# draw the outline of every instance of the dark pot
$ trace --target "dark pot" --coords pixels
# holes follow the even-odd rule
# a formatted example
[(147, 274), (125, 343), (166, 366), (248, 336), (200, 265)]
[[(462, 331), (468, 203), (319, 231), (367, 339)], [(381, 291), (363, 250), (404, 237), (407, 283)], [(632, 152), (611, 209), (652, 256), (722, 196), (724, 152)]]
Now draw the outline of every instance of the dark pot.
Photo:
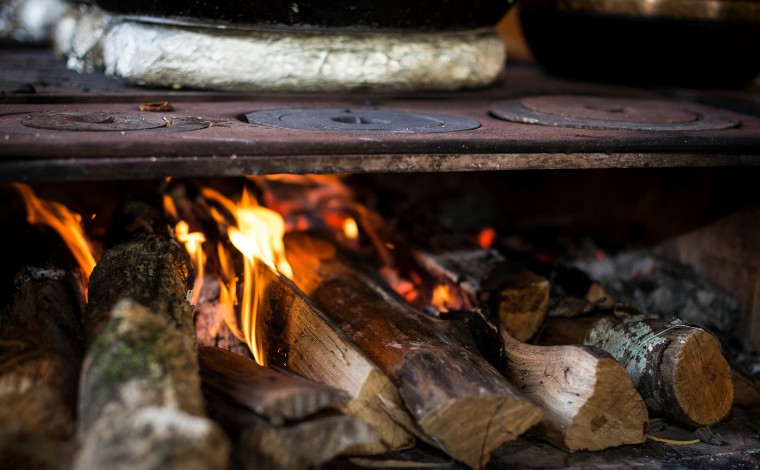
[(651, 86), (742, 87), (760, 72), (760, 0), (522, 0), (521, 5), (521, 18), (526, 37), (537, 59), (549, 73), (570, 78)]
[(124, 1), (110, 0), (95, 0), (97, 4), (107, 11), (118, 14), (163, 19), (173, 22), (200, 24), (233, 25), (237, 27), (274, 29), (293, 28), (360, 31), (365, 30), (438, 31), (486, 28), (494, 26), (507, 11), (513, 0), (441, 0), (437, 1), (383, 0), (296, 0), (288, 1), (244, 0), (220, 2), (200, 0), (183, 0), (173, 1), (141, 0)]

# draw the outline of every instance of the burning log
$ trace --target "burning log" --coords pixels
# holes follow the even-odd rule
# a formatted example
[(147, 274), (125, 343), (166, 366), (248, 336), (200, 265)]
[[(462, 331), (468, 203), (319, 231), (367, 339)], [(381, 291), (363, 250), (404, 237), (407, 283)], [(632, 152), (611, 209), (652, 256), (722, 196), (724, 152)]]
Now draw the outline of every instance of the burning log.
[[(17, 289), (12, 304), (0, 316), (0, 430), (0, 461), (5, 468), (51, 468), (62, 464), (59, 455), (45, 457), (46, 443), (63, 444), (74, 438), (76, 427), (76, 394), (83, 353), (81, 322), (80, 299), (73, 287), (75, 283), (66, 280), (67, 272), (59, 269), (28, 268), (21, 271), (16, 277)], [(26, 449), (24, 442), (30, 442), (34, 448)], [(63, 461), (68, 460), (71, 456), (63, 455)]]
[(675, 320), (669, 321), (645, 319), (643, 315), (627, 315), (621, 312), (620, 307), (616, 307), (615, 315), (600, 314), (570, 319), (562, 318), (551, 319), (541, 339), (541, 344), (567, 344), (585, 342), (586, 345), (599, 347), (608, 352), (619, 362), (625, 366), (638, 390), (652, 413), (668, 417), (684, 425), (696, 427), (714, 424), (725, 418), (731, 408), (733, 393), (730, 368), (722, 353), (719, 341), (705, 329)]
[(517, 437), (542, 418), (542, 412), (519, 394), (500, 374), (481, 357), (475, 354), (471, 344), (464, 345), (455, 339), (447, 322), (424, 316), (379, 284), (370, 276), (342, 262), (339, 258), (333, 245), (302, 234), (286, 237), (286, 246), (297, 283), (330, 318), (397, 383), (405, 404), (426, 434), (451, 456), (474, 468), (482, 468), (488, 461), (493, 450), (502, 444)]
[(344, 453), (352, 453), (356, 448), (374, 444), (378, 438), (371, 428), (355, 417), (339, 413), (350, 403), (350, 397), (341, 391), (297, 377), (291, 376), (260, 366), (255, 362), (219, 348), (201, 347), (199, 353), (204, 392), (208, 399), (210, 412), (236, 438), (235, 459), (241, 468), (279, 468), (283, 469), (314, 468)]
[(420, 250), (415, 250), (415, 256), (419, 263), (434, 277), (446, 279), (460, 286), (472, 304), (482, 306), (497, 314), (499, 322), (511, 335), (520, 341), (526, 341), (534, 336), (543, 322), (546, 315), (549, 298), (549, 284), (546, 279), (521, 266), (508, 261), (495, 250), (468, 247), (454, 250), (446, 250), (440, 253), (433, 253)]
[(368, 424), (380, 438), (379, 443), (354, 449), (354, 454), (372, 454), (411, 447), (414, 443), (414, 436), (409, 430), (415, 428), (412, 419), (405, 411), (397, 388), (385, 374), (329, 319), (291, 282), (262, 263), (256, 263), (259, 282), (265, 287), (258, 325), (263, 351), (268, 363), (290, 370), (302, 376), (346, 392), (351, 397), (346, 410)]
[(580, 450), (600, 450), (621, 445), (645, 442), (644, 429), (648, 420), (647, 408), (634, 386), (626, 370), (608, 354), (598, 349), (585, 346), (535, 346), (519, 342), (502, 328), (500, 333), (504, 343), (507, 362), (506, 377), (525, 395), (545, 410), (547, 418), (540, 427), (540, 433), (557, 446), (572, 452)]

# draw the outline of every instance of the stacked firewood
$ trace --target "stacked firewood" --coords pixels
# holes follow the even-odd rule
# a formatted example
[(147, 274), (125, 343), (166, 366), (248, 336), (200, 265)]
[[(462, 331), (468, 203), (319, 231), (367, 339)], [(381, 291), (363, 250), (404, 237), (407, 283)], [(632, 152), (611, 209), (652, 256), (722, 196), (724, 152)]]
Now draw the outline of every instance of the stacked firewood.
[[(332, 239), (299, 231), (286, 235), (285, 248), (294, 273), (290, 280), (263, 262), (254, 264), (260, 281), (258, 333), (268, 368), (248, 358), (247, 347), (221, 318), (214, 292), (201, 293), (199, 306), (190, 305), (191, 273), (188, 258), (156, 206), (129, 202), (114, 220), (110, 243), (92, 274), (86, 308), (63, 269), (25, 269), (17, 277), (16, 297), (0, 319), (0, 369), (0, 460), (44, 468), (315, 468), (339, 456), (358, 457), (401, 451), (423, 441), (471, 468), (485, 468), (495, 449), (529, 431), (567, 451), (592, 450), (643, 442), (650, 413), (693, 428), (713, 424), (726, 417), (734, 399), (731, 372), (716, 338), (702, 326), (675, 320), (654, 320), (615, 303), (596, 285), (576, 309), (551, 309), (548, 279), (505, 259), (500, 253), (448, 236), (440, 243), (404, 230), (399, 231), (418, 270), (458, 291), (473, 310), (434, 317), (410, 305), (383, 281), (375, 269)], [(527, 344), (541, 331), (539, 344)]]

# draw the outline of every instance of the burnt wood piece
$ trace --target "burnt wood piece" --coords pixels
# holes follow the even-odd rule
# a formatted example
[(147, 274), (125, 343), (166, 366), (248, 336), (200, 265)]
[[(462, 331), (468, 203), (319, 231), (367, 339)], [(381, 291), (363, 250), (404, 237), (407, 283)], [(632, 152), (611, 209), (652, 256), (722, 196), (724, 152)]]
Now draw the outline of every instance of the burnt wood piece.
[[(220, 280), (214, 276), (206, 275), (204, 281), (199, 299), (194, 314), (194, 319), (197, 341), (200, 345), (225, 349), (248, 359), (254, 360), (250, 347), (234, 333), (230, 327), (228, 321), (234, 322), (234, 318), (226, 319), (223, 309), (228, 308), (220, 302)], [(227, 312), (231, 317), (235, 312)]]
[(315, 468), (341, 454), (354, 452), (354, 448), (374, 444), (378, 438), (372, 429), (356, 417), (342, 414), (351, 398), (343, 392), (296, 376), (291, 376), (259, 365), (253, 361), (219, 348), (201, 347), (199, 353), (204, 393), (209, 403), (208, 408), (214, 418), (223, 425), (235, 439), (234, 457), (240, 468)]
[(121, 299), (112, 307), (109, 321), (89, 348), (83, 369), (80, 389), (78, 434), (81, 442), (81, 450), (74, 468), (173, 469), (196, 468), (223, 469), (228, 467), (229, 444), (225, 435), (213, 422), (205, 418), (196, 355), (196, 346), (193, 338), (177, 328), (170, 319), (150, 311), (131, 299)]
[(408, 448), (414, 445), (415, 439), (410, 430), (414, 430), (414, 422), (405, 409), (397, 388), (384, 372), (368, 358), (344, 332), (308, 299), (304, 293), (290, 281), (277, 273), (263, 263), (257, 262), (254, 268), (257, 272), (257, 280), (265, 285), (256, 333), (261, 337), (263, 351), (267, 364), (289, 370), (307, 378), (346, 392), (351, 397), (346, 410), (370, 426), (379, 438), (379, 442), (364, 445), (353, 449), (355, 454), (372, 454)]
[(626, 367), (635, 385), (653, 414), (661, 415), (687, 426), (698, 427), (714, 424), (725, 418), (731, 409), (734, 393), (729, 365), (721, 352), (721, 346), (717, 338), (705, 329), (676, 320), (667, 321), (646, 319), (643, 315), (616, 314), (606, 316), (593, 324), (587, 333), (585, 344), (598, 347), (608, 352)]
[(599, 349), (580, 345), (568, 346), (538, 346), (526, 344), (518, 341), (502, 328), (500, 333), (505, 345), (507, 367), (505, 373), (510, 382), (532, 401), (542, 407), (548, 418), (540, 425), (540, 434), (559, 447), (572, 452), (582, 450), (599, 450), (620, 445), (641, 443), (645, 441), (644, 431), (648, 418), (646, 405), (636, 390), (626, 370), (609, 354)]
[(72, 455), (65, 452), (66, 444), (76, 436), (76, 395), (83, 354), (80, 300), (74, 286), (79, 283), (78, 276), (61, 269), (31, 267), (22, 269), (16, 276), (16, 290), (11, 304), (0, 312), (0, 463), (6, 468), (57, 468), (69, 465)]
[(323, 312), (397, 383), (404, 402), (419, 425), (434, 442), (454, 458), (474, 468), (481, 468), (486, 465), (493, 450), (505, 442), (514, 439), (543, 418), (541, 410), (524, 398), (489, 364), (473, 351), (473, 344), (461, 345), (448, 322), (427, 317), (408, 305), (378, 280), (341, 260), (334, 245), (305, 234), (292, 234), (284, 240), (296, 282)]
[(445, 279), (459, 286), (473, 304), (488, 309), (508, 331), (511, 335), (520, 341), (525, 341), (533, 337), (540, 327), (546, 315), (549, 299), (549, 284), (546, 279), (521, 266), (507, 260), (495, 250), (463, 246), (433, 253), (415, 249), (415, 258), (432, 276)]

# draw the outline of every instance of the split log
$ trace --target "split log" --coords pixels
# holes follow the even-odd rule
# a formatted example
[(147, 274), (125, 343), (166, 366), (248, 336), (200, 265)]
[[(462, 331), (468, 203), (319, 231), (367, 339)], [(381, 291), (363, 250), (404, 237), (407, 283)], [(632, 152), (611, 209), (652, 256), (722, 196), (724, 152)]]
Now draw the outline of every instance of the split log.
[(371, 276), (342, 262), (339, 258), (333, 245), (304, 234), (293, 234), (285, 239), (289, 262), (293, 268), (296, 282), (323, 311), (387, 374), (397, 383), (404, 402), (422, 429), (448, 454), (474, 468), (482, 468), (498, 446), (517, 437), (544, 417), (541, 410), (521, 396), (496, 370), (481, 357), (473, 353), (471, 344), (464, 346), (454, 339), (448, 322), (425, 316), (407, 304), (393, 292), (377, 283)]
[(419, 264), (434, 277), (447, 280), (459, 286), (467, 296), (472, 305), (480, 306), (497, 316), (500, 324), (514, 337), (520, 341), (526, 341), (534, 336), (543, 322), (546, 315), (549, 299), (549, 284), (546, 279), (521, 266), (507, 260), (495, 250), (472, 247), (462, 247), (455, 249), (446, 249), (435, 253), (422, 250), (415, 250), (414, 255)]
[(265, 286), (257, 329), (267, 363), (292, 371), (304, 377), (347, 392), (351, 399), (347, 406), (348, 411), (369, 425), (381, 439), (379, 445), (367, 445), (355, 450), (355, 454), (372, 454), (408, 448), (414, 445), (415, 439), (410, 430), (414, 430), (414, 422), (405, 410), (397, 388), (385, 374), (329, 319), (290, 281), (260, 262), (255, 267), (259, 281)]
[[(83, 445), (75, 468), (172, 469), (196, 468), (227, 469), (229, 445), (223, 433), (214, 423), (203, 417), (204, 413), (194, 341), (168, 321), (129, 299), (122, 299), (114, 306), (110, 320), (88, 351), (82, 373), (79, 420), (79, 435)], [(91, 291), (91, 296), (97, 296), (97, 291)]]
[(499, 333), (504, 341), (507, 367), (505, 373), (508, 379), (526, 396), (545, 411), (547, 418), (540, 427), (540, 434), (559, 447), (572, 452), (582, 450), (598, 450), (628, 444), (637, 444), (645, 441), (644, 430), (648, 420), (647, 408), (634, 386), (626, 370), (609, 354), (599, 349), (586, 346), (539, 346), (529, 345), (518, 341), (502, 328)]
[(350, 401), (350, 397), (342, 391), (266, 368), (226, 350), (201, 346), (199, 353), (204, 392), (207, 398), (211, 415), (224, 425), (235, 440), (234, 458), (239, 468), (296, 469), (315, 468), (342, 454), (355, 452), (354, 448), (373, 444), (378, 438), (372, 429), (354, 416), (341, 414)]
[[(0, 314), (0, 463), (5, 468), (54, 468), (65, 463), (71, 456), (55, 454), (46, 458), (42, 448), (59, 448), (75, 437), (77, 387), (83, 354), (80, 302), (75, 288), (79, 277), (60, 269), (25, 268), (16, 277), (16, 291), (11, 305)], [(24, 442), (33, 443), (33, 449), (26, 449)]]
[(719, 341), (709, 332), (698, 326), (686, 324), (679, 320), (666, 321), (645, 319), (643, 315), (609, 315), (595, 322), (587, 334), (585, 344), (602, 348), (625, 366), (638, 390), (644, 398), (647, 405), (654, 414), (665, 416), (685, 425), (696, 427), (715, 424), (727, 416), (730, 411), (733, 399), (733, 390), (730, 367), (722, 354)]
[(347, 407), (350, 397), (345, 392), (314, 382), (261, 366), (255, 362), (224, 349), (203, 346), (199, 347), (199, 362), (203, 387), (228, 398), (227, 401), (241, 405), (276, 424), (281, 425), (288, 421), (300, 420), (316, 414), (323, 410), (340, 411)]

